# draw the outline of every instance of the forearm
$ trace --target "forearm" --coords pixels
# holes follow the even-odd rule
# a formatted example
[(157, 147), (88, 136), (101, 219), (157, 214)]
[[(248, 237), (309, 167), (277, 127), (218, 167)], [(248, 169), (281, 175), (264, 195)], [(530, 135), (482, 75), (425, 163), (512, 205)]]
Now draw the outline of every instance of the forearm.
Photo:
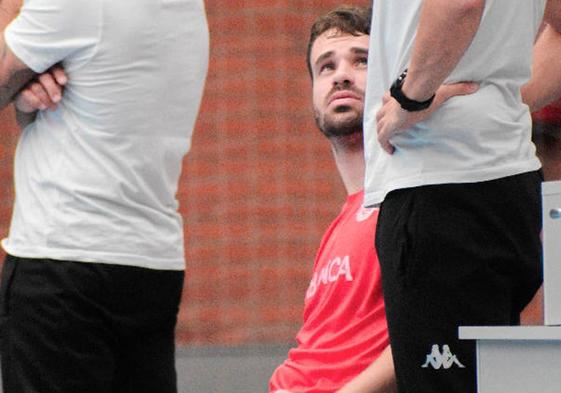
[(485, 0), (425, 0), (422, 6), (419, 24), (407, 77), (403, 86), (403, 91), (407, 97), (419, 101), (427, 100), (432, 96), (456, 66), (471, 43), (477, 31), (485, 5)]
[(559, 70), (561, 67), (561, 34), (550, 26), (546, 26), (543, 32), (534, 46), (534, 55), (532, 67), (532, 76), (530, 80), (522, 89), (522, 96), (523, 100), (530, 108), (531, 112), (537, 111), (556, 99), (561, 96), (561, 74)]
[(348, 383), (340, 390), (336, 393), (396, 393), (397, 391), (392, 355), (390, 346), (388, 346), (374, 362), (360, 374)]
[(13, 98), (14, 94), (24, 81), (29, 78), (29, 72), (19, 72), (13, 73), (11, 67), (11, 63), (7, 60), (9, 56), (7, 47), (4, 41), (4, 30), (13, 19), (18, 15), (21, 4), (21, 0), (0, 0), (0, 86), (0, 108), (3, 108), (9, 104)]
[(21, 111), (16, 108), (16, 120), (21, 130), (22, 130), (30, 124), (34, 122), (37, 116), (37, 111), (32, 112), (28, 113)]

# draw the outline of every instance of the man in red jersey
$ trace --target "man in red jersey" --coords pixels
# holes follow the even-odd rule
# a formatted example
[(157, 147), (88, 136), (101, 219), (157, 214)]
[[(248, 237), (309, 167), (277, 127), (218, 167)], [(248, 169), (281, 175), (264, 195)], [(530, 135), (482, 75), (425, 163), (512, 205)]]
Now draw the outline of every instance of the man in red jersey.
[[(311, 393), (337, 392), (341, 393), (360, 392), (387, 393), (396, 391), (392, 357), (389, 345), (378, 261), (373, 242), (378, 213), (378, 209), (362, 208), (364, 169), (363, 134), (363, 113), (371, 13), (369, 9), (354, 7), (340, 7), (317, 19), (312, 28), (308, 47), (307, 62), (313, 85), (313, 101), (316, 123), (331, 144), (337, 168), (348, 195), (340, 213), (325, 233), (315, 260), (311, 281), (305, 297), (304, 322), (297, 336), (298, 346), (289, 351), (287, 360), (276, 369), (270, 380), (270, 392)], [(464, 84), (444, 87), (436, 98), (437, 106), (452, 95), (471, 91)]]
[(557, 100), (541, 110), (536, 112), (532, 113), (533, 123), (533, 140), (537, 149), (537, 154), (541, 162), (545, 181), (557, 180), (561, 180), (561, 100)]

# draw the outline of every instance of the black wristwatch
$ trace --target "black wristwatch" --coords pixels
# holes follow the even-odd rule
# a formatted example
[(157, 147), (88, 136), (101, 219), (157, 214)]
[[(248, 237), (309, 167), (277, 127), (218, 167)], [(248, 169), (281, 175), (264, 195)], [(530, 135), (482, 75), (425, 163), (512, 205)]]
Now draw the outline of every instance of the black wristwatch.
[(396, 80), (392, 85), (390, 89), (390, 93), (393, 98), (397, 101), (404, 110), (411, 112), (421, 111), (427, 109), (432, 103), (436, 95), (434, 95), (425, 101), (419, 101), (413, 100), (409, 98), (403, 93), (402, 88), (405, 78), (407, 75), (407, 68)]

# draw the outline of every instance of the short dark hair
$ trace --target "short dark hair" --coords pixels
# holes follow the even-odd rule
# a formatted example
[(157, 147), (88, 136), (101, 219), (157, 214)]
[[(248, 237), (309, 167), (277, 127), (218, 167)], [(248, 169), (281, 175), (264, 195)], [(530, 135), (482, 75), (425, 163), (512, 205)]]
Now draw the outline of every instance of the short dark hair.
[(356, 36), (363, 34), (370, 35), (371, 17), (372, 12), (371, 7), (347, 6), (341, 6), (318, 18), (311, 27), (310, 35), (308, 43), (306, 60), (309, 73), (313, 80), (311, 61), (311, 50), (314, 42), (320, 35), (329, 30), (334, 29), (340, 32)]

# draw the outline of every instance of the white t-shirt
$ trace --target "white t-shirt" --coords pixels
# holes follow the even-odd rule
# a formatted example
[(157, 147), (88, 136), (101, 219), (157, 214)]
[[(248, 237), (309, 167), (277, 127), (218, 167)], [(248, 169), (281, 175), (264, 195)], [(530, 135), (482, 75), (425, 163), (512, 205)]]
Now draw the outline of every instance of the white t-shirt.
[(15, 256), (116, 264), (167, 270), (184, 270), (183, 226), (175, 196), (183, 158), (189, 149), (191, 137), (201, 98), (208, 62), (208, 32), (203, 0), (27, 0), (18, 16), (5, 30), (6, 43), (15, 54), (35, 72), (40, 73), (57, 63), (62, 63), (70, 79), (58, 110), (40, 112), (35, 122), (23, 130), (16, 152), (15, 163), (16, 198), (9, 236), (2, 244), (6, 252)]
[(528, 107), (521, 102), (520, 87), (530, 78), (533, 43), (543, 16), (545, 0), (487, 0), (479, 30), (460, 62), (445, 82), (475, 81), (480, 83), (479, 91), (472, 95), (453, 97), (424, 122), (419, 123), (406, 132), (390, 139), (396, 150), (392, 156), (384, 152), (377, 141), (375, 116), (380, 107), (383, 94), (409, 64), (423, 0), (374, 0), (370, 45), (365, 118), (365, 154), (366, 158), (365, 205), (377, 205), (393, 190), (430, 184), (479, 182), (535, 170), (540, 167), (531, 138), (531, 120)]

